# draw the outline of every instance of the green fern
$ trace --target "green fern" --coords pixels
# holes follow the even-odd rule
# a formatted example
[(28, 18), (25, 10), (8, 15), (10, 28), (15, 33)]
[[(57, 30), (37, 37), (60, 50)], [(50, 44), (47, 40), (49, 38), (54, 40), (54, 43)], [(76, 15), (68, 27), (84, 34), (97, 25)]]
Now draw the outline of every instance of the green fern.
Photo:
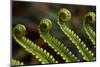
[[(16, 25), (13, 29), (13, 37), (18, 44), (20, 45), (27, 51), (36, 57), (42, 64), (57, 63), (59, 62), (55, 60), (51, 54), (42, 48), (37, 45), (33, 42), (27, 38), (25, 36), (27, 32), (26, 33), (26, 29), (24, 25), (20, 24)], [(82, 55), (84, 60), (89, 61), (91, 61), (95, 59), (94, 55), (95, 54), (91, 52), (86, 45), (79, 37), (75, 32), (68, 27), (67, 23), (70, 22), (71, 18), (71, 14), (70, 11), (65, 8), (63, 8), (59, 11), (57, 19), (57, 22), (60, 28), (63, 32), (76, 47), (81, 55)], [(39, 29), (40, 37), (43, 38), (44, 41), (47, 42), (50, 47), (54, 49), (55, 52), (57, 52), (57, 54), (61, 56), (64, 61), (65, 59), (65, 62), (77, 62), (81, 60), (79, 59), (73, 54), (72, 53), (68, 48), (69, 47), (67, 47), (56, 38), (52, 36), (49, 32), (51, 30), (52, 26), (52, 24), (50, 20), (46, 18), (45, 18), (40, 22)], [(90, 12), (84, 16), (82, 22), (83, 22), (83, 26), (85, 30), (85, 31), (92, 43), (93, 43), (94, 47), (96, 46), (96, 37), (95, 33), (92, 29), (89, 24), (91, 22), (95, 22), (95, 14), (92, 12)], [(22, 65), (25, 63), (12, 59), (12, 65)]]
[(24, 65), (24, 63), (14, 59), (11, 60), (11, 64), (12, 66), (15, 65), (13, 66), (18, 65)]
[(82, 55), (84, 60), (90, 61), (94, 59), (93, 58), (94, 54), (88, 49), (89, 48), (85, 46), (87, 45), (83, 42), (81, 40), (78, 35), (73, 32), (75, 31), (72, 31), (68, 26), (67, 28), (66, 23), (70, 21), (71, 17), (71, 15), (70, 11), (65, 8), (63, 8), (59, 11), (58, 16), (58, 24), (60, 27), (60, 28), (64, 33), (72, 42), (73, 43), (74, 43), (79, 51)]
[(57, 61), (55, 61), (55, 60), (52, 55), (51, 55), (45, 50), (42, 49), (44, 48), (41, 48), (31, 41), (25, 37), (26, 31), (26, 29), (24, 25), (19, 24), (17, 25), (13, 28), (13, 36), (17, 43), (19, 43), (22, 47), (26, 49), (26, 51), (27, 51), (33, 55), (35, 55), (38, 60), (41, 61), (42, 64), (57, 63)]
[(89, 12), (88, 15), (87, 13), (83, 19), (83, 25), (87, 35), (89, 36), (89, 38), (93, 44), (95, 48), (96, 42), (96, 37), (95, 33), (92, 29), (89, 24), (89, 22), (92, 23), (90, 22), (95, 22), (95, 17), (96, 17), (94, 12)]
[(51, 29), (52, 25), (51, 21), (49, 19), (45, 18), (41, 20), (43, 21), (40, 22), (39, 30), (40, 34), (40, 37), (42, 37), (44, 41), (48, 43), (48, 45), (54, 49), (57, 53), (57, 54), (61, 55), (63, 59), (67, 62), (75, 62), (80, 60), (76, 59), (78, 58), (74, 56), (76, 55), (72, 54), (71, 50), (70, 52), (68, 48), (66, 48), (66, 45), (65, 47), (63, 43), (62, 43), (57, 39), (49, 34), (49, 30)]

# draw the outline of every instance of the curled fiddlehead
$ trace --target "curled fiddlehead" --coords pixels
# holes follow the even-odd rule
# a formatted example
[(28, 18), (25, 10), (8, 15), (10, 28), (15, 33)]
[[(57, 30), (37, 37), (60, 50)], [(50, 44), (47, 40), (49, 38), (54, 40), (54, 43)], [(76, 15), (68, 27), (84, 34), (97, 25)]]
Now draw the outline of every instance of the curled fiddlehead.
[(71, 15), (70, 11), (64, 8), (63, 8), (59, 11), (58, 16), (59, 19), (58, 19), (61, 24), (63, 24), (70, 21), (71, 19)]
[(26, 51), (27, 51), (33, 55), (35, 55), (38, 60), (43, 64), (56, 63), (57, 63), (57, 60), (56, 62), (52, 55), (50, 55), (47, 51), (42, 48), (38, 46), (33, 42), (27, 38), (25, 37), (26, 31), (26, 29), (24, 25), (20, 24), (19, 24), (17, 25), (13, 28), (13, 36), (17, 43), (19, 43), (22, 47), (26, 49)]
[(54, 49), (55, 53), (56, 51), (58, 55), (59, 54), (63, 59), (64, 60), (67, 62), (75, 62), (80, 61), (76, 58), (78, 57), (75, 57), (74, 53), (73, 55), (71, 51), (69, 51), (69, 49), (65, 46), (64, 45), (63, 43), (62, 43), (57, 39), (51, 35), (49, 33), (50, 28), (51, 30), (52, 25), (51, 21), (49, 19), (45, 18), (43, 19), (42, 20), (40, 23), (39, 27), (40, 37), (42, 37), (45, 42), (47, 42), (50, 47)]
[(81, 40), (77, 34), (75, 33), (73, 33), (75, 32), (71, 30), (66, 24), (66, 23), (70, 21), (71, 17), (71, 14), (69, 10), (65, 8), (64, 8), (60, 9), (60, 10), (58, 14), (58, 18), (57, 16), (58, 20), (58, 22), (57, 22), (60, 27), (60, 28), (64, 33), (72, 42), (72, 43), (76, 45), (77, 49), (79, 49), (79, 51), (82, 55), (84, 60), (91, 61), (92, 60), (94, 55), (88, 48), (87, 46), (86, 48), (86, 44), (83, 42)]
[(95, 33), (90, 26), (89, 23), (94, 23), (96, 19), (96, 16), (94, 12), (90, 12), (84, 16), (83, 19), (83, 25), (87, 35), (89, 36), (89, 38), (93, 44), (95, 48), (96, 42), (96, 37)]
[(41, 26), (39, 28), (40, 32), (47, 33), (48, 33), (48, 31), (52, 28), (52, 24), (51, 21), (46, 18), (45, 18), (43, 19), (42, 19), (39, 26)]
[(12, 67), (13, 66), (18, 65), (24, 65), (24, 63), (19, 61), (19, 60), (12, 59), (11, 62)]

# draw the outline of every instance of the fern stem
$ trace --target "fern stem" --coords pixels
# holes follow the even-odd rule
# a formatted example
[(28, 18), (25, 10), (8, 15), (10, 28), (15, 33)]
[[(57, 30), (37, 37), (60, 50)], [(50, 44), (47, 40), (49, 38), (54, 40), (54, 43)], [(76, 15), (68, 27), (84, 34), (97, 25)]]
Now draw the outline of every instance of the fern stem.
[[(85, 42), (82, 42), (78, 35), (75, 33), (74, 34), (74, 30), (73, 32), (69, 27), (66, 26), (66, 22), (69, 22), (71, 18), (68, 17), (71, 17), (71, 13), (69, 12), (70, 11), (65, 8), (64, 8), (60, 10), (58, 14), (58, 24), (60, 27), (60, 28), (64, 33), (72, 42), (72, 43), (76, 45), (77, 49), (79, 49), (79, 51), (82, 55), (84, 60), (91, 61), (92, 60), (94, 55), (86, 46), (87, 45), (83, 43)], [(64, 20), (62, 19), (61, 18), (61, 17), (65, 19)], [(62, 16), (62, 14), (63, 14), (63, 15)]]
[(92, 29), (89, 24), (89, 22), (95, 22), (95, 13), (93, 12), (89, 12), (88, 15), (87, 13), (83, 19), (83, 25), (87, 35), (89, 36), (89, 38), (93, 44), (95, 48), (96, 42), (96, 37), (95, 33)]
[(12, 58), (11, 63), (12, 66), (17, 65), (24, 65), (24, 63), (14, 59), (13, 60)]
[[(71, 51), (70, 52), (68, 48), (66, 48), (66, 46), (64, 46), (64, 44), (59, 41), (59, 40), (49, 34), (49, 31), (51, 27), (52, 26), (51, 21), (49, 19), (45, 18), (40, 22), (40, 28), (39, 27), (40, 37), (42, 37), (44, 41), (47, 42), (49, 46), (54, 49), (55, 52), (57, 52), (57, 54), (61, 55), (62, 58), (63, 58), (63, 60), (65, 60), (66, 62), (76, 62), (76, 61), (79, 61), (76, 56), (76, 58), (74, 54), (73, 55)], [(47, 27), (43, 27), (43, 25)], [(49, 29), (48, 32), (47, 29)], [(41, 29), (42, 27), (43, 29)], [(49, 25), (51, 25), (49, 26)], [(43, 30), (43, 29), (45, 29)]]
[(38, 46), (33, 42), (29, 40), (29, 39), (25, 37), (26, 31), (26, 29), (24, 25), (19, 24), (17, 25), (13, 28), (13, 36), (17, 43), (18, 42), (23, 48), (27, 49), (25, 50), (27, 51), (33, 55), (35, 55), (38, 60), (41, 61), (42, 64), (57, 63), (57, 60), (56, 62), (52, 55), (50, 55), (47, 51), (42, 48)]

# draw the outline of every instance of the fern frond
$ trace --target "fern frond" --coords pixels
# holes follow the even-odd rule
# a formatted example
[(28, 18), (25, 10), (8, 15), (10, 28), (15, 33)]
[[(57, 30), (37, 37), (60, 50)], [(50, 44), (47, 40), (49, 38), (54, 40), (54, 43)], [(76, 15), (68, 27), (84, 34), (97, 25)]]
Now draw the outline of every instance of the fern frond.
[[(40, 22), (39, 30), (40, 34), (40, 37), (42, 37), (44, 41), (48, 43), (49, 46), (54, 49), (55, 53), (56, 51), (58, 55), (59, 54), (63, 59), (64, 60), (67, 62), (74, 62), (79, 61), (75, 55), (71, 53), (73, 52), (69, 51), (68, 47), (67, 49), (66, 46), (65, 47), (63, 43), (62, 43), (57, 39), (49, 34), (49, 31), (52, 25), (51, 21), (49, 19), (45, 18)], [(49, 25), (50, 25), (50, 26), (49, 27)]]
[[(81, 41), (81, 40), (77, 34), (75, 32), (74, 34), (74, 30), (73, 32), (69, 27), (66, 26), (66, 22), (69, 22), (71, 18), (70, 19), (71, 15), (70, 11), (65, 8), (64, 8), (60, 10), (58, 14), (58, 24), (60, 27), (60, 28), (64, 33), (72, 42), (72, 43), (76, 45), (77, 49), (79, 49), (79, 51), (82, 55), (84, 60), (91, 61), (93, 58), (94, 54), (87, 48), (85, 43)], [(62, 18), (63, 18), (63, 19), (62, 20)]]
[(94, 12), (89, 12), (88, 15), (87, 13), (83, 19), (83, 25), (87, 35), (89, 36), (89, 38), (93, 44), (95, 48), (96, 42), (96, 34), (95, 33), (90, 26), (89, 23), (90, 21), (90, 23), (95, 22), (96, 16)]
[(26, 48), (24, 49), (33, 55), (35, 55), (38, 60), (41, 61), (42, 64), (57, 63), (57, 60), (56, 62), (52, 55), (50, 55), (47, 51), (42, 48), (38, 46), (33, 42), (29, 40), (29, 39), (25, 37), (26, 31), (26, 29), (24, 25), (20, 24), (16, 25), (13, 29), (13, 36), (17, 43), (18, 43), (24, 48)]
[(12, 59), (11, 62), (11, 64), (12, 66), (17, 65), (24, 65), (24, 63), (19, 61), (19, 60)]

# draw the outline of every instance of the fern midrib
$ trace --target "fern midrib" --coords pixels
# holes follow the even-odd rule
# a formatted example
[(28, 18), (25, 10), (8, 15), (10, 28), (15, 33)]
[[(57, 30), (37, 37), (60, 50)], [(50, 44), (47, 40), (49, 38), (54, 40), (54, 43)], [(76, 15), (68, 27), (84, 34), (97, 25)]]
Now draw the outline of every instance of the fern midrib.
[[(36, 54), (37, 56), (40, 56), (35, 58), (39, 58), (38, 60), (40, 61), (40, 58), (43, 58), (41, 59), (42, 63), (47, 64), (47, 63), (56, 63), (55, 59), (53, 62), (51, 57), (51, 58), (49, 56), (48, 57), (46, 57), (45, 53), (42, 52), (42, 53), (39, 53), (38, 51), (41, 51), (38, 49), (35, 50), (35, 48), (34, 48), (35, 46), (33, 45), (34, 43), (33, 44), (27, 44), (27, 40), (26, 41), (23, 40), (23, 38), (26, 38), (27, 39), (26, 37), (23, 36), (23, 37), (17, 38), (16, 35), (14, 35), (14, 38), (20, 45), (26, 49), (26, 51), (27, 51), (29, 52), (32, 53), (32, 55), (35, 55)], [(23, 44), (27, 44), (27, 45), (23, 45)], [(33, 54), (33, 51), (35, 54)], [(44, 54), (44, 56), (42, 56)], [(26, 42), (26, 43), (23, 43)], [(30, 46), (32, 46), (30, 47)], [(29, 48), (27, 49), (27, 48)], [(29, 49), (31, 49), (29, 50)], [(37, 47), (37, 46), (36, 46)], [(30, 51), (31, 50), (31, 51)], [(35, 51), (34, 50), (35, 50)], [(50, 58), (50, 59), (49, 58)]]
[(86, 24), (85, 20), (83, 23), (83, 25), (87, 35), (89, 36), (89, 38), (95, 47), (96, 43), (95, 45), (96, 41), (95, 43), (96, 39), (95, 35), (96, 37), (95, 33), (89, 25), (90, 24)]
[[(81, 52), (80, 52), (85, 58), (84, 59), (88, 61), (93, 59), (91, 58), (93, 57), (91, 52), (90, 54), (88, 50), (87, 53), (85, 49), (87, 48), (85, 46), (83, 50), (81, 46), (83, 45), (80, 38), (79, 37), (75, 37), (77, 36), (79, 35), (77, 35), (73, 32), (74, 33), (71, 32), (72, 30), (67, 27), (66, 26), (65, 24), (61, 25), (58, 21), (58, 23), (61, 29), (68, 37), (72, 42), (73, 43), (74, 43)], [(75, 34), (76, 36), (72, 35)], [(68, 31), (70, 30), (70, 32)], [(79, 41), (79, 39), (80, 39), (80, 40)], [(80, 45), (79, 46), (79, 44), (80, 44)], [(85, 44), (84, 43), (84, 45), (85, 45)], [(84, 51), (85, 51), (85, 52), (84, 53)]]
[[(71, 51), (67, 50), (67, 47), (65, 51), (65, 49), (61, 49), (61, 44), (65, 47), (64, 44), (61, 43), (58, 45), (58, 42), (61, 42), (56, 39), (57, 41), (57, 42), (53, 40), (54, 36), (53, 38), (50, 34), (45, 33), (41, 33), (41, 37), (45, 40), (46, 40), (46, 41), (50, 47), (51, 47), (55, 50), (56, 50), (57, 53), (61, 53), (59, 54), (64, 58), (66, 59), (63, 59), (67, 61), (65, 62), (67, 62), (79, 61), (80, 60), (76, 59), (75, 55), (73, 58), (72, 56), (73, 54), (70, 55), (66, 53), (68, 53)], [(59, 45), (60, 47), (58, 47)]]
[[(45, 41), (46, 39), (46, 41), (49, 45), (51, 47), (55, 49), (53, 50), (56, 50), (63, 54), (65, 57), (66, 55), (65, 54), (61, 52), (61, 50), (56, 47), (58, 46), (51, 44), (54, 42), (51, 42), (47, 36), (46, 37), (46, 33), (45, 35), (41, 35), (41, 36)], [(70, 59), (67, 57), (66, 57), (68, 62), (70, 62)]]

